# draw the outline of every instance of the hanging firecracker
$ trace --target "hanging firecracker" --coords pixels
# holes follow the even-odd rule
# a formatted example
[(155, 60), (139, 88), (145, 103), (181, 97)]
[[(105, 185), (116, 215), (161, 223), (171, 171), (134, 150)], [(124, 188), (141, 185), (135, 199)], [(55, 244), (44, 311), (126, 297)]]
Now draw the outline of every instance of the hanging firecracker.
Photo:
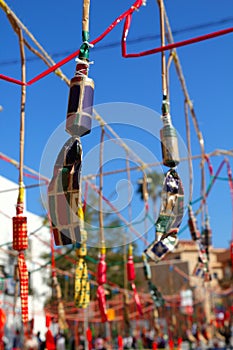
[(207, 282), (211, 280), (211, 274), (209, 269), (209, 265), (208, 256), (206, 250), (206, 248), (202, 243), (200, 238), (198, 241), (197, 239), (198, 253), (198, 260), (193, 272), (193, 275), (198, 276), (203, 278), (205, 282)]
[[(17, 272), (20, 288), (21, 310), (23, 324), (26, 325), (28, 321), (28, 272), (24, 252), (28, 247), (27, 224), (27, 217), (23, 215), (23, 207), (24, 189), (20, 186), (18, 200), (16, 210), (16, 215), (13, 219), (13, 249), (18, 251)], [(17, 287), (16, 285), (16, 290), (18, 290)]]
[(86, 244), (87, 243), (83, 243), (81, 244), (77, 244), (76, 254), (78, 259), (76, 267), (75, 278), (75, 295), (74, 297), (76, 306), (79, 308), (85, 308), (89, 305), (90, 299), (90, 283), (88, 277), (88, 273), (87, 264), (85, 258), (87, 253)]
[(197, 227), (196, 220), (196, 219), (193, 213), (192, 208), (190, 205), (188, 208), (188, 216), (189, 214), (188, 224), (190, 232), (192, 239), (192, 240), (197, 241), (199, 238), (200, 240), (201, 235)]
[(53, 177), (49, 184), (48, 190), (49, 206), (50, 217), (55, 243), (57, 246), (71, 244), (76, 242), (80, 242), (81, 237), (80, 230), (80, 219), (78, 214), (80, 198), (80, 178), (82, 158), (82, 148), (80, 140), (71, 138), (65, 144), (59, 154), (55, 163)]
[[(166, 59), (165, 52), (162, 50), (161, 57), (162, 83), (162, 114), (161, 118), (163, 123), (163, 127), (160, 131), (160, 135), (162, 152), (163, 164), (171, 169), (166, 173), (161, 196), (161, 204), (159, 216), (155, 224), (156, 230), (156, 240), (146, 248), (145, 252), (150, 258), (156, 262), (160, 261), (166, 254), (174, 249), (178, 242), (178, 236), (177, 236), (184, 212), (184, 193), (181, 179), (174, 168), (179, 164), (179, 151), (177, 134), (172, 122), (169, 107), (167, 76)], [(163, 1), (158, 1), (160, 12), (160, 24), (161, 46), (165, 46), (165, 14)]]
[(92, 116), (93, 106), (94, 88), (94, 84), (93, 80), (88, 77), (89, 62), (78, 58), (77, 61), (75, 76), (71, 79), (70, 84), (70, 90), (69, 95), (67, 115), (66, 126), (66, 130), (70, 135), (74, 137), (78, 137), (83, 136), (91, 132)]
[(173, 250), (176, 245), (178, 241), (177, 234), (183, 217), (184, 211), (183, 200), (184, 202), (184, 194), (182, 182), (175, 169), (170, 169), (167, 173), (165, 177), (162, 191), (161, 196), (161, 204), (159, 216), (157, 220), (155, 225), (156, 229), (156, 240), (146, 248), (145, 252), (150, 258), (156, 262), (160, 261), (167, 253)]
[(176, 130), (173, 126), (172, 124), (171, 117), (169, 111), (169, 104), (168, 104), (166, 96), (163, 96), (162, 113), (163, 128), (160, 131), (161, 144), (162, 152), (163, 163), (165, 166), (173, 168), (179, 164), (179, 152), (177, 135)]
[(143, 316), (143, 312), (141, 304), (138, 293), (137, 294), (136, 286), (134, 282), (136, 276), (135, 271), (134, 263), (133, 258), (133, 248), (132, 244), (129, 244), (128, 253), (127, 270), (127, 274), (128, 280), (131, 285), (134, 295), (134, 299), (137, 307), (138, 313)]
[(156, 307), (160, 307), (164, 305), (165, 304), (165, 300), (163, 299), (162, 295), (154, 284), (152, 283), (151, 278), (152, 277), (151, 273), (151, 269), (149, 264), (147, 260), (147, 258), (145, 254), (143, 254), (142, 257), (143, 261), (143, 265), (144, 275), (148, 283), (148, 288), (150, 292), (152, 299)]
[(77, 61), (75, 76), (70, 80), (70, 88), (68, 102), (66, 125), (66, 131), (72, 136), (65, 144), (59, 154), (54, 167), (53, 177), (49, 185), (48, 193), (49, 195), (49, 207), (52, 227), (56, 245), (62, 245), (71, 244), (77, 242), (81, 242), (80, 223), (78, 212), (81, 199), (80, 177), (82, 158), (82, 149), (80, 137), (90, 133), (93, 107), (94, 85), (93, 80), (88, 77), (89, 64), (89, 14), (90, 0), (83, 0), (82, 33), (82, 43)]
[(212, 230), (211, 230), (208, 218), (207, 218), (205, 222), (205, 225), (202, 231), (201, 237), (203, 246), (205, 247), (207, 258), (209, 262), (209, 249), (212, 244)]
[(201, 234), (199, 230), (198, 231), (196, 220), (191, 206), (189, 206), (188, 209), (188, 214), (189, 216), (188, 220), (188, 224), (190, 232), (192, 239), (196, 242), (198, 251), (198, 260), (194, 269), (193, 274), (193, 275), (198, 276), (204, 279), (205, 283), (206, 282), (211, 280), (211, 274), (209, 268), (209, 246), (211, 243), (211, 231), (208, 220), (206, 220), (204, 229), (203, 229)]
[(97, 281), (98, 285), (97, 292), (97, 298), (102, 322), (107, 322), (108, 320), (107, 308), (106, 301), (106, 295), (105, 290), (103, 285), (106, 283), (107, 278), (106, 274), (107, 270), (107, 265), (105, 261), (105, 250), (106, 250), (103, 246), (100, 251), (100, 255), (98, 264), (97, 269)]

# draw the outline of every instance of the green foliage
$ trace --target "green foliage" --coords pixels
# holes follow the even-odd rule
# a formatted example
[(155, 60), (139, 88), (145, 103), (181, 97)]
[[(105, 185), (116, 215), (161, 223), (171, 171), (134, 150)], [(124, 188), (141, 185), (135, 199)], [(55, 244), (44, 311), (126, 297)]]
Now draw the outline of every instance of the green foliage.
[[(148, 175), (147, 176), (147, 189), (149, 197), (155, 202), (159, 196), (160, 196), (164, 178), (164, 174), (154, 171)], [(141, 194), (140, 195), (140, 197), (143, 201), (143, 179), (140, 179), (138, 183), (137, 193)]]

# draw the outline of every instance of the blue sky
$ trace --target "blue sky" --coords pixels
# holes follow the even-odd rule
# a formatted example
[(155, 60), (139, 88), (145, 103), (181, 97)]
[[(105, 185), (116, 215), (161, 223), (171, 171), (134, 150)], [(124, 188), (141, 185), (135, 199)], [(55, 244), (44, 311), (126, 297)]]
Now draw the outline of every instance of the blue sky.
[[(205, 141), (206, 153), (210, 152), (218, 148), (225, 149), (232, 149), (232, 112), (231, 105), (233, 90), (233, 52), (232, 47), (233, 33), (225, 36), (178, 49), (187, 85)], [(134, 59), (125, 59), (121, 57), (120, 43), (123, 23), (122, 23), (91, 51), (90, 59), (94, 61), (89, 74), (95, 80), (95, 105), (118, 102), (122, 102), (139, 105), (161, 113), (161, 77), (160, 54)], [(81, 41), (81, 26), (82, 2), (70, 0), (67, 6), (63, 2), (47, 1), (33, 2), (23, 0), (19, 2), (9, 0), (7, 3), (52, 57), (57, 61), (79, 48)], [(67, 107), (68, 87), (56, 75), (51, 74), (27, 88), (25, 164), (39, 171), (43, 153), (47, 143), (54, 131), (65, 120)], [(175, 40), (181, 40), (232, 26), (233, 22), (233, 2), (226, 0), (188, 1), (164, 1), (172, 30), (186, 29), (204, 24), (213, 23), (211, 27), (185, 31), (176, 35)], [(0, 103), (3, 107), (0, 120), (0, 134), (1, 144), (0, 151), (15, 159), (19, 158), (19, 133), (20, 87), (1, 80), (1, 98)], [(210, 222), (213, 233), (213, 243), (215, 247), (228, 247), (231, 236), (232, 213), (230, 193), (227, 181), (217, 180), (208, 200)], [(0, 73), (20, 79), (20, 62), (10, 63), (19, 59), (18, 40), (2, 10), (0, 13), (1, 39)], [(92, 40), (103, 32), (108, 25), (131, 5), (132, 1), (123, 1), (104, 0), (91, 2), (90, 35)], [(147, 0), (147, 5), (134, 14), (128, 40), (159, 34), (159, 16), (156, 1)], [(181, 137), (185, 141), (184, 99), (173, 64), (170, 71), (171, 115), (175, 126)], [(132, 128), (120, 125), (115, 127), (120, 136), (144, 145), (160, 161), (161, 153), (159, 146), (153, 147), (147, 136)], [(37, 188), (27, 192), (27, 208), (41, 215), (40, 194)], [(29, 60), (27, 64), (27, 81), (47, 68), (40, 60)], [(128, 52), (135, 52), (159, 46), (159, 38), (128, 45)], [(85, 155), (99, 143), (99, 130), (95, 130), (90, 135), (82, 138)], [(193, 199), (200, 197), (200, 161), (196, 159), (193, 163), (194, 173)], [(110, 194), (116, 183), (127, 178), (125, 174), (110, 178), (106, 176), (104, 190), (106, 196)], [(15, 168), (1, 161), (1, 174), (16, 182), (18, 175)], [(74, 75), (75, 64), (73, 60), (62, 67), (63, 72), (70, 78)], [(192, 125), (192, 154), (200, 154), (200, 150), (194, 130)], [(105, 169), (124, 167), (123, 161), (119, 160), (109, 164)], [(215, 171), (223, 158), (211, 158)], [(119, 45), (112, 48), (97, 48), (118, 41)], [(135, 185), (141, 174), (132, 172), (132, 180)], [(136, 212), (141, 203), (136, 198), (132, 208)], [(151, 124), (152, 135), (159, 131)], [(182, 234), (181, 238), (190, 238), (187, 231)], [(26, 57), (30, 59), (33, 55), (26, 49)], [(108, 121), (116, 123), (116, 115), (111, 121), (111, 114)], [(47, 169), (51, 171), (53, 165), (52, 160)], [(115, 158), (122, 157), (119, 150)], [(226, 177), (225, 167), (221, 176)], [(209, 182), (208, 170), (205, 182)], [(225, 23), (213, 24), (227, 19)], [(26, 185), (33, 182), (25, 179)], [(84, 168), (84, 173), (88, 168), (88, 163)], [(188, 221), (185, 216), (183, 225)]]

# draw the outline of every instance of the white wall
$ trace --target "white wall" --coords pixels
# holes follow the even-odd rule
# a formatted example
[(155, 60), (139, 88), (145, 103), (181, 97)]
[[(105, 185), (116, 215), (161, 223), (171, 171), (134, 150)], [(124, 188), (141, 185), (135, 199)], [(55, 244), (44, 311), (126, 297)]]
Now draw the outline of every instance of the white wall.
[[(51, 291), (44, 281), (44, 277), (50, 278), (50, 267), (41, 269), (36, 272), (32, 272), (46, 262), (41, 257), (42, 254), (50, 252), (50, 234), (48, 229), (44, 227), (40, 228), (42, 225), (42, 218), (32, 213), (25, 210), (28, 222), (28, 231), (31, 250), (26, 252), (28, 269), (31, 273), (31, 287), (34, 291), (33, 296), (29, 296), (29, 318), (34, 317), (34, 329), (35, 333), (40, 330), (42, 334), (45, 332), (45, 319), (43, 310), (44, 302), (50, 295)], [(12, 218), (16, 213), (16, 206), (18, 191), (1, 192), (4, 190), (17, 188), (17, 184), (1, 176), (0, 175), (0, 265), (4, 265), (8, 274), (12, 275), (14, 268), (9, 262), (9, 254), (7, 254), (7, 246), (1, 247), (2, 244), (12, 241)], [(13, 296), (1, 295), (0, 302), (2, 302), (7, 314), (7, 322), (10, 329), (15, 326), (17, 328), (18, 318), (17, 316), (14, 320), (12, 310)], [(14, 281), (10, 279), (5, 282), (14, 287)], [(37, 235), (48, 244), (46, 245), (35, 236)], [(41, 229), (34, 235), (29, 235), (39, 228)], [(20, 311), (20, 303), (18, 309)]]

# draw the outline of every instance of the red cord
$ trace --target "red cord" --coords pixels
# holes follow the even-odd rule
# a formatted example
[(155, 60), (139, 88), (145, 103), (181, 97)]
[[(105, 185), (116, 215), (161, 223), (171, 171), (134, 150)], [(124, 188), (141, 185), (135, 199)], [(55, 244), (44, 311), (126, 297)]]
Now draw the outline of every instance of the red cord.
[[(158, 53), (164, 51), (173, 49), (179, 47), (196, 43), (201, 41), (206, 40), (213, 38), (233, 32), (233, 27), (221, 30), (193, 38), (176, 43), (172, 43), (162, 47), (158, 47), (153, 49), (137, 53), (133, 53), (127, 54), (127, 46), (126, 41), (130, 27), (132, 17), (132, 13), (139, 9), (143, 4), (143, 0), (136, 0), (134, 4), (126, 11), (113, 21), (109, 27), (99, 36), (90, 43), (94, 45), (99, 42), (108, 34), (125, 18), (124, 28), (123, 31), (121, 44), (122, 50), (122, 56), (125, 58), (139, 57)], [(74, 58), (79, 54), (79, 49), (56, 64), (50, 67), (26, 83), (23, 83), (22, 81), (0, 74), (0, 79), (13, 83), (20, 85), (25, 85), (29, 86), (33, 84), (44, 77), (53, 72)]]
[(161, 52), (188, 45), (220, 36), (233, 32), (233, 27), (206, 34), (201, 36), (196, 37), (182, 41), (155, 48), (150, 50), (143, 51), (138, 53), (135, 53), (127, 54), (126, 40), (128, 35), (131, 20), (130, 15), (129, 15), (125, 22), (125, 27), (126, 31), (124, 33), (123, 31), (122, 41), (121, 46), (122, 44), (122, 56), (125, 58), (131, 58), (140, 57), (148, 55), (155, 54)]
[[(32, 79), (26, 83), (23, 83), (23, 82), (13, 78), (0, 74), (0, 79), (13, 83), (20, 85), (24, 85), (29, 86), (51, 73), (65, 64), (74, 58), (78, 56), (80, 50), (77, 50), (56, 64), (50, 67)], [(143, 4), (143, 0), (136, 0), (134, 4), (126, 11), (117, 18), (112, 23), (103, 33), (91, 42), (90, 44), (94, 45), (99, 42), (121, 22), (128, 14), (132, 13), (140, 8)]]
[(211, 176), (215, 175), (213, 173), (213, 168), (212, 164), (208, 155), (206, 155), (204, 156), (206, 163), (207, 161), (208, 167), (208, 171), (209, 169), (210, 176)]

